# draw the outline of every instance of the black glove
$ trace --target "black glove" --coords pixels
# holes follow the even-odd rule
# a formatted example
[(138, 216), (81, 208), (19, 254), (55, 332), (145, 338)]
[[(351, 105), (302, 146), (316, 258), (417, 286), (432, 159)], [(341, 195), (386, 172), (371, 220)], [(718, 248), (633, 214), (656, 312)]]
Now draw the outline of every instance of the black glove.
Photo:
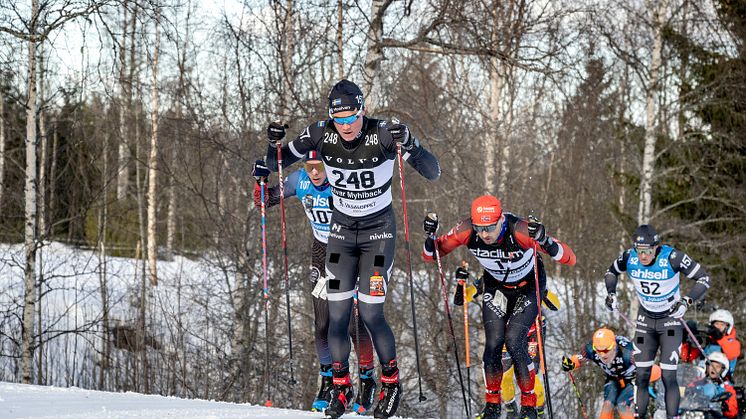
[(401, 144), (402, 148), (408, 151), (414, 147), (416, 142), (415, 138), (411, 135), (409, 130), (407, 126), (402, 124), (398, 120), (394, 120), (392, 124), (388, 128), (388, 130), (391, 134), (395, 142)]
[(428, 213), (425, 218), (423, 225), (424, 231), (430, 236), (434, 235), (437, 231), (438, 227), (438, 219), (436, 213)]
[(714, 343), (721, 339), (724, 336), (722, 331), (721, 331), (716, 327), (714, 325), (710, 324), (708, 327), (707, 331), (707, 335), (709, 340)]
[(464, 268), (462, 267), (458, 267), (455, 272), (455, 278), (459, 281), (457, 282), (462, 283), (468, 280), (469, 276), (469, 275), (468, 271)]
[(608, 310), (612, 312), (618, 308), (618, 303), (617, 298), (615, 293), (609, 293), (606, 298), (605, 300), (605, 304)]
[(528, 228), (528, 232), (530, 237), (536, 241), (540, 246), (546, 246), (548, 237), (545, 231), (545, 228), (541, 222), (537, 219), (533, 217), (529, 217)]
[(253, 166), (252, 175), (256, 180), (258, 184), (262, 178), (266, 182), (270, 174), (270, 172), (263, 160), (256, 160)]
[(571, 371), (575, 369), (575, 365), (571, 358), (567, 357), (568, 356), (563, 356), (562, 361), (562, 367), (563, 371)]
[(267, 134), (269, 143), (273, 146), (284, 138), (286, 134), (286, 128), (288, 128), (288, 124), (282, 124), (279, 122), (273, 122), (269, 124), (267, 130)]

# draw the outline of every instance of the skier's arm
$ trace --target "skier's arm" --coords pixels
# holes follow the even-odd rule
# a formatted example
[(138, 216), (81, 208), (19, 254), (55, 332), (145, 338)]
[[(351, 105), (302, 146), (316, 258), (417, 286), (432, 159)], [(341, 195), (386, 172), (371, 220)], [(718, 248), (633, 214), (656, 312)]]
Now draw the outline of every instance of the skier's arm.
[(686, 254), (675, 249), (674, 248), (669, 257), (669, 261), (670, 265), (675, 272), (680, 272), (684, 274), (690, 279), (696, 282), (690, 291), (688, 297), (695, 301), (699, 299), (703, 296), (710, 286), (710, 279), (709, 275), (701, 265), (692, 259)]
[[(441, 171), (438, 159), (421, 145), (419, 140), (409, 133), (409, 139), (402, 144), (402, 158), (421, 175), (430, 181), (434, 181), (439, 178)], [(396, 153), (397, 144), (388, 128), (392, 125), (383, 120), (378, 131), (379, 139), (383, 148), (390, 153)]]
[(437, 239), (437, 243), (439, 254), (442, 257), (448, 254), (460, 246), (468, 243), (472, 227), (469, 219), (465, 219), (460, 222), (446, 234), (439, 237), (435, 240), (430, 236), (427, 237), (425, 241), (422, 254), (423, 258), (426, 262), (431, 262), (435, 260), (435, 242)]
[(543, 253), (547, 254), (559, 263), (573, 266), (576, 261), (576, 257), (573, 251), (568, 245), (545, 233), (546, 237), (543, 241), (543, 245), (530, 236), (528, 229), (528, 221), (524, 220), (520, 220), (515, 224), (514, 231), (516, 239), (523, 249), (528, 249), (537, 246)]
[(604, 276), (605, 284), (608, 294), (616, 294), (616, 287), (618, 280), (618, 275), (619, 275), (626, 271), (626, 265), (631, 251), (627, 249), (611, 264)]
[[(282, 158), (283, 162), (283, 168), (289, 166), (302, 158), (308, 152), (312, 150), (317, 150), (324, 132), (326, 121), (319, 121), (308, 126), (294, 139), (281, 147)], [(269, 169), (273, 171), (278, 171), (277, 153), (276, 144), (269, 140), (267, 151), (266, 162)]]

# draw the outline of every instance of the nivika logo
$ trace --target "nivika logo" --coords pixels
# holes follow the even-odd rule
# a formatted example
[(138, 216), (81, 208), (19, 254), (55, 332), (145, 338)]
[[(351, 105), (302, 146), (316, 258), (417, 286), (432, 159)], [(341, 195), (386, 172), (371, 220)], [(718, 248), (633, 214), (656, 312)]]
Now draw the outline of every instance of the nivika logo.
[(369, 240), (373, 241), (374, 240), (389, 239), (393, 238), (393, 237), (392, 233), (386, 232), (382, 232), (384, 233), (376, 233), (372, 234), (369, 236)]

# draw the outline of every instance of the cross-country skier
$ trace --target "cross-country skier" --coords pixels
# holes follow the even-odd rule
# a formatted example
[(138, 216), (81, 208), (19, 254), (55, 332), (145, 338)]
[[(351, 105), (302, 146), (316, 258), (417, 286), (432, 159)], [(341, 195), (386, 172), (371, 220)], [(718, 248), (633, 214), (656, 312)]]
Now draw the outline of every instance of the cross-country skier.
[[(344, 413), (353, 394), (349, 376), (349, 360), (350, 344), (347, 334), (355, 286), (359, 278), (358, 291), (359, 313), (371, 336), (382, 367), (381, 386), (378, 403), (374, 412), (375, 417), (385, 418), (394, 415), (401, 397), (394, 336), (384, 316), (383, 304), (386, 298), (389, 278), (393, 267), (396, 236), (396, 223), (392, 205), (391, 186), (397, 147), (401, 146), (404, 160), (426, 179), (435, 180), (440, 176), (440, 167), (436, 158), (420, 144), (405, 125), (367, 118), (362, 90), (349, 80), (341, 80), (331, 89), (328, 99), (328, 108), (330, 119), (311, 123), (297, 137), (282, 147), (283, 165), (289, 165), (297, 161), (310, 151), (317, 151), (324, 164), (333, 194), (333, 210), (326, 259), (327, 294), (329, 307), (329, 346), (332, 354), (334, 387), (331, 402), (325, 413), (335, 419)], [(267, 129), (269, 140), (267, 163), (270, 170), (277, 170), (276, 145), (285, 135), (284, 126), (273, 122)]]
[[(285, 180), (283, 194), (284, 199), (295, 195), (302, 204), (311, 226), (314, 238), (311, 249), (311, 261), (310, 284), (314, 312), (315, 340), (316, 349), (320, 364), (321, 386), (312, 406), (312, 411), (322, 411), (327, 408), (331, 398), (332, 382), (332, 361), (328, 343), (329, 316), (326, 295), (325, 267), (324, 266), (331, 214), (331, 190), (323, 164), (319, 159), (316, 151), (310, 151), (303, 159), (304, 167), (290, 174)], [(354, 319), (350, 322), (349, 333), (358, 355), (360, 366), (360, 392), (357, 396), (353, 410), (362, 415), (371, 408), (374, 399), (376, 387), (372, 342), (363, 323), (358, 316), (356, 325)], [(265, 192), (265, 203), (268, 208), (280, 203), (280, 185), (268, 188), (266, 180), (270, 173), (263, 160), (258, 160), (254, 165), (253, 174), (257, 181), (254, 192), (255, 205), (259, 206), (261, 202), (260, 178), (264, 178)]]
[(536, 397), (534, 390), (535, 367), (529, 355), (527, 340), (528, 333), (538, 314), (535, 285), (535, 269), (538, 269), (540, 292), (544, 292), (546, 280), (542, 257), (536, 256), (538, 266), (534, 266), (534, 252), (535, 246), (561, 264), (575, 264), (575, 255), (567, 245), (548, 235), (543, 224), (534, 221), (530, 222), (502, 210), (501, 202), (495, 196), (480, 196), (471, 203), (471, 217), (461, 221), (446, 234), (433, 239), (438, 227), (438, 220), (431, 213), (424, 219), (424, 229), (427, 234), (422, 255), (426, 261), (433, 261), (436, 243), (441, 256), (445, 256), (460, 246), (466, 246), (484, 268), (483, 279), (483, 319), (485, 334), (485, 346), (483, 358), (486, 386), (486, 404), (479, 418), (499, 418), (501, 409), (502, 349), (505, 344), (514, 362), (518, 385), (521, 390), (521, 409), (520, 418), (537, 418)]
[[(592, 362), (599, 366), (606, 376), (606, 382), (604, 386), (604, 399), (599, 419), (613, 419), (615, 407), (621, 419), (630, 419), (634, 417), (634, 383), (636, 368), (634, 362), (634, 346), (628, 338), (621, 336), (615, 336), (614, 332), (607, 328), (602, 328), (595, 331), (591, 341), (584, 345), (580, 353), (569, 356), (563, 356), (561, 368), (565, 371), (571, 371), (581, 367), (584, 362)], [(660, 376), (660, 370), (658, 366), (653, 366), (653, 381)]]
[[(605, 302), (608, 309), (614, 312), (618, 307), (616, 288), (619, 274), (626, 271), (627, 275), (632, 281), (641, 305), (637, 320), (634, 344), (639, 352), (635, 357), (637, 368), (636, 384), (637, 388), (637, 411), (640, 418), (646, 418), (649, 399), (648, 388), (651, 370), (657, 351), (661, 350), (660, 363), (665, 391), (666, 414), (668, 418), (674, 418), (678, 413), (680, 395), (676, 375), (676, 370), (679, 359), (678, 348), (682, 341), (683, 333), (682, 319), (688, 308), (694, 301), (702, 297), (710, 286), (710, 279), (704, 268), (686, 254), (668, 245), (661, 245), (659, 238), (653, 226), (644, 224), (637, 227), (633, 235), (634, 246), (624, 251), (610, 266), (604, 277), (608, 294)], [(679, 273), (682, 273), (695, 282), (688, 295), (681, 297)]]

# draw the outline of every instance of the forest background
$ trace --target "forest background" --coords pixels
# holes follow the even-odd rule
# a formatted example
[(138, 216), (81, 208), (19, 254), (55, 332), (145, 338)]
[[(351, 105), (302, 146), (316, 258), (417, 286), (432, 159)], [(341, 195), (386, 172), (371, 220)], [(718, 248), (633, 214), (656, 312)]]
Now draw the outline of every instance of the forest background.
[[(555, 411), (578, 411), (573, 392), (555, 365), (563, 353), (578, 350), (594, 329), (606, 323), (627, 334), (624, 323), (602, 311), (602, 273), (629, 243), (636, 224), (653, 223), (665, 242), (685, 251), (709, 270), (713, 282), (705, 301), (688, 315), (703, 322), (715, 307), (729, 309), (743, 328), (746, 253), (746, 2), (737, 0), (506, 1), (410, 0), (263, 1), (133, 0), (0, 0), (0, 236), (3, 265), (17, 267), (18, 276), (4, 278), (0, 296), (0, 380), (28, 383), (64, 385), (258, 403), (275, 393), (277, 406), (305, 408), (316, 390), (317, 365), (312, 339), (312, 309), (307, 295), (311, 234), (300, 206), (288, 201), (287, 218), (294, 372), (290, 369), (279, 211), (267, 212), (270, 288), (268, 331), (263, 319), (260, 212), (252, 203), (251, 165), (266, 152), (265, 126), (274, 119), (288, 122), (291, 136), (313, 121), (326, 118), (326, 92), (340, 78), (352, 79), (364, 89), (369, 116), (401, 119), (441, 161), (442, 177), (432, 184), (404, 168), (415, 299), (411, 302), (399, 183), (393, 191), (399, 221), (397, 261), (386, 312), (396, 336), (406, 383), (401, 415), (459, 416), (461, 404), (439, 279), (433, 266), (420, 262), (421, 220), (427, 211), (437, 211), (445, 230), (467, 215), (470, 201), (485, 192), (498, 196), (508, 212), (539, 217), (553, 235), (570, 244), (579, 258), (576, 267), (547, 266), (564, 308), (550, 321), (547, 344)], [(44, 268), (45, 252), (59, 243), (95, 253), (96, 291), (64, 302), (75, 276)], [(181, 274), (159, 272), (158, 265), (182, 257), (210, 267), (196, 290), (182, 294)], [(470, 311), (474, 403), (481, 404), (481, 315), (477, 306)], [(113, 300), (109, 260), (130, 257), (137, 266), (122, 279), (128, 292)], [(429, 400), (419, 403), (411, 303), (417, 312), (422, 387)], [(603, 378), (589, 368), (578, 376), (582, 394), (597, 394)], [(200, 308), (200, 326), (193, 325), (194, 311), (163, 304), (159, 291)], [(88, 297), (101, 308), (93, 316), (68, 321)], [(452, 291), (451, 274), (466, 251), (445, 258), (446, 275)], [(634, 315), (636, 303), (625, 280), (621, 304)], [(463, 362), (462, 316), (454, 315)]]

